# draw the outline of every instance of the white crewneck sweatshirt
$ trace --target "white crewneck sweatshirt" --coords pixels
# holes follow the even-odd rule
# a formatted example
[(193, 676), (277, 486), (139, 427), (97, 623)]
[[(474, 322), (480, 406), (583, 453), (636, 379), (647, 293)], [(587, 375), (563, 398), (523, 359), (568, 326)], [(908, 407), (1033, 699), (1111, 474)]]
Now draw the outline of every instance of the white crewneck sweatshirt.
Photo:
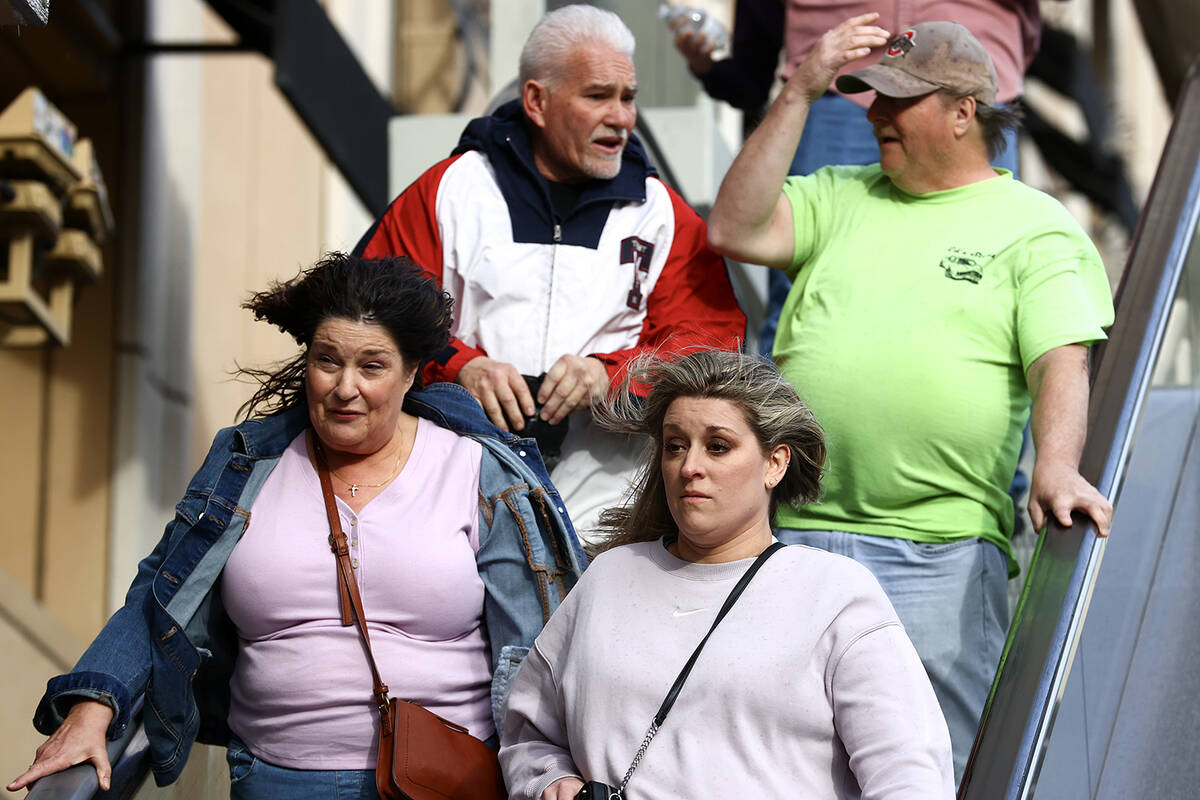
[[(701, 797), (926, 800), (954, 797), (950, 743), (946, 725), (921, 663), (879, 584), (865, 568), (850, 559), (808, 547), (791, 546), (774, 555), (760, 570), (704, 648), (676, 702), (626, 789), (627, 800)], [(514, 682), (503, 729), (500, 756), (511, 798), (537, 800), (550, 783), (569, 774), (618, 786), (672, 683), (752, 559), (719, 564), (696, 564), (677, 559), (658, 541), (616, 548), (597, 558), (543, 630)]]

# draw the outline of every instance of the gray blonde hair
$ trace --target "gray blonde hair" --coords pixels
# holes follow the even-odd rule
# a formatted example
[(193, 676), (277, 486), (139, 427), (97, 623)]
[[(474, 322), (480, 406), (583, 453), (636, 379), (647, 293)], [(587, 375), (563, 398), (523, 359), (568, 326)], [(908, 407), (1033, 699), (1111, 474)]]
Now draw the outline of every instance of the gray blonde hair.
[[(677, 527), (668, 507), (661, 465), (664, 418), (671, 403), (678, 398), (706, 398), (727, 400), (740, 408), (765, 454), (782, 444), (790, 450), (790, 463), (781, 481), (771, 491), (769, 513), (772, 520), (780, 503), (801, 504), (817, 501), (827, 452), (822, 430), (809, 408), (801, 401), (794, 387), (769, 362), (736, 352), (699, 349), (670, 361), (649, 354), (633, 361), (621, 391), (594, 410), (595, 418), (603, 427), (616, 433), (645, 435), (651, 439), (626, 506), (608, 509), (602, 514), (600, 526), (604, 539), (594, 549), (599, 552), (619, 545), (677, 535)], [(633, 395), (632, 387), (650, 387), (644, 401)]]
[(530, 79), (552, 84), (575, 49), (586, 45), (606, 44), (633, 59), (635, 44), (634, 35), (616, 13), (592, 6), (576, 4), (565, 6), (546, 14), (534, 27), (523, 47), (519, 61), (518, 85), (522, 87)]

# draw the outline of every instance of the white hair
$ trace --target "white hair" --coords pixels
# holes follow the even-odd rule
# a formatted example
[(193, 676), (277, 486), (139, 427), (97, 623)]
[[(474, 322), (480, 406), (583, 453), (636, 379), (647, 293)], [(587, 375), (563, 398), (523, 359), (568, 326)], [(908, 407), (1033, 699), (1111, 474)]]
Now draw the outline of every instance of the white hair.
[(634, 36), (618, 15), (613, 12), (588, 5), (577, 4), (563, 7), (548, 13), (536, 24), (525, 43), (520, 56), (518, 82), (521, 87), (530, 79), (548, 84), (558, 77), (571, 53), (581, 46), (605, 44), (633, 59), (635, 44)]

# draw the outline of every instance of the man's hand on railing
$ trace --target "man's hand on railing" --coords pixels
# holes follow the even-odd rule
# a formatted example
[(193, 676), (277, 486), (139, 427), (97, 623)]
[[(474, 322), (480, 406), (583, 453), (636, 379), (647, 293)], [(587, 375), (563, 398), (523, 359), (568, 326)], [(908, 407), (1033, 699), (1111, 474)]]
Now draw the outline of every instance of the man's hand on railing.
[(22, 774), (7, 785), (8, 791), (18, 791), (44, 776), (55, 773), (77, 764), (90, 761), (96, 769), (100, 788), (106, 790), (110, 787), (111, 767), (106, 749), (106, 733), (114, 712), (107, 704), (91, 700), (81, 700), (73, 706), (62, 724), (37, 750), (33, 764)]
[(1096, 524), (1099, 536), (1104, 537), (1109, 534), (1113, 515), (1113, 507), (1104, 496), (1081, 476), (1077, 469), (1068, 463), (1057, 463), (1038, 460), (1035, 465), (1031, 486), (1028, 510), (1035, 530), (1040, 531), (1053, 516), (1064, 528), (1072, 527), (1072, 512), (1078, 510), (1088, 515)]

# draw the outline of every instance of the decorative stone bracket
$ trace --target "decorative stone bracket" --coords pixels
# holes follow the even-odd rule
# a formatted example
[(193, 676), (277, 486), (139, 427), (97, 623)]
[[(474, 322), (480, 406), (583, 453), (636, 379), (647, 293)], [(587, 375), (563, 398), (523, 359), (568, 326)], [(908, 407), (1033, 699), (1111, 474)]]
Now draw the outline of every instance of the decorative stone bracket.
[(90, 140), (78, 137), (75, 126), (36, 89), (30, 86), (0, 114), (0, 181), (6, 190), (0, 194), (0, 346), (39, 346), (51, 341), (65, 347), (70, 341), (71, 318), (77, 286), (96, 282), (103, 270), (100, 246), (115, 227), (105, 187)]

